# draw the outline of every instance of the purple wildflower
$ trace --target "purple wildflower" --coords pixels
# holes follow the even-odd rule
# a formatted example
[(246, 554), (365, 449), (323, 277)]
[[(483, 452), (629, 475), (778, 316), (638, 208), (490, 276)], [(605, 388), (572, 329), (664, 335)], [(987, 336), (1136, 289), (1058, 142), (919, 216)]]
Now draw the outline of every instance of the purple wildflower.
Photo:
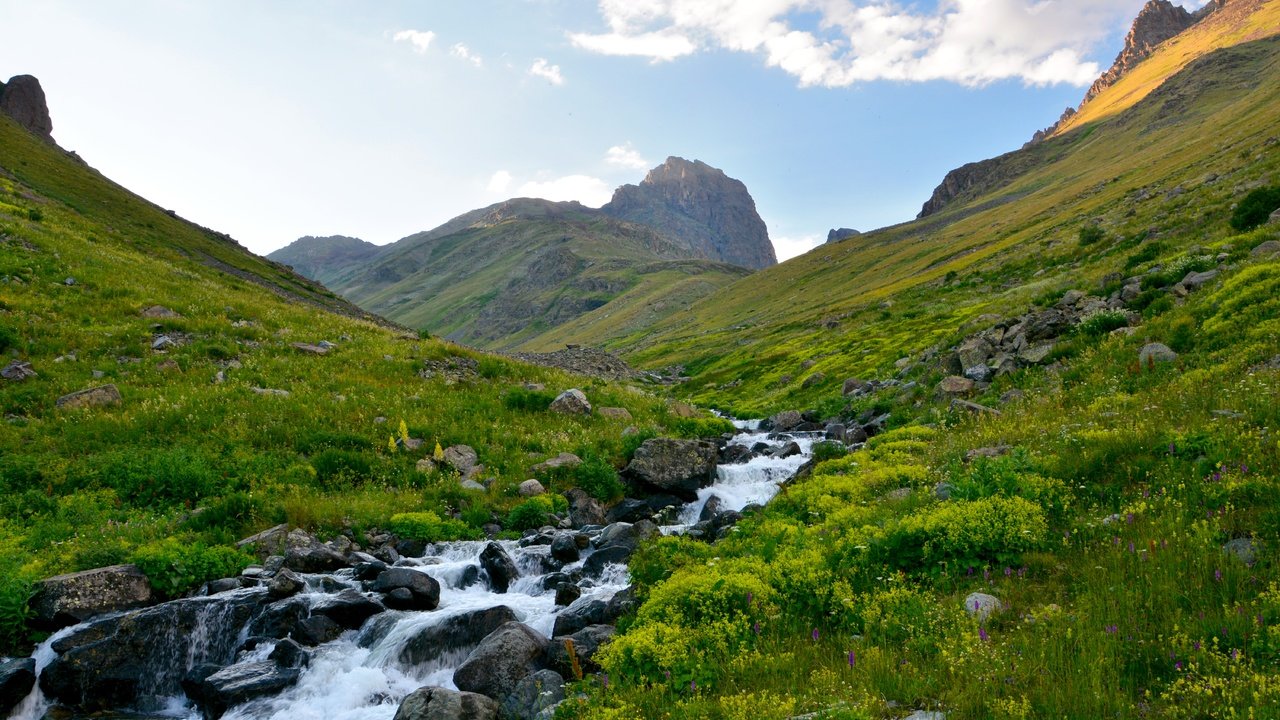
[(1193, 642), (1193, 649), (1198, 652), (1201, 648), (1201, 642), (1198, 640)]
[(609, 686), (609, 678), (607, 673), (602, 673), (601, 678), (603, 688), (607, 690)]
[(1220, 582), (1222, 581), (1223, 577), (1222, 571), (1219, 569), (1215, 569), (1214, 573), (1214, 577), (1215, 581)]
[(1128, 544), (1128, 551), (1131, 553), (1135, 552), (1135, 546), (1134, 544), (1131, 540)]
[(989, 640), (989, 636), (985, 629), (980, 626), (979, 629), (979, 634), (981, 641), (985, 642)]
[(752, 628), (756, 635), (761, 635), (761, 627), (759, 622), (754, 622)]
[(1237, 648), (1233, 648), (1231, 652), (1231, 659), (1234, 661), (1238, 659), (1239, 653), (1238, 649)]
[(1004, 573), (1006, 577), (1010, 577), (1012, 574), (1012, 570), (1010, 567), (1006, 566), (1004, 570)]
[(1135, 515), (1131, 512), (1126, 514), (1126, 520), (1127, 524), (1133, 524), (1135, 519)]
[(847, 661), (850, 668), (853, 668), (856, 664), (856, 652), (852, 650), (847, 652)]
[(811, 633), (812, 640), (816, 643), (819, 639), (820, 635), (818, 630), (815, 626)]
[(1249, 473), (1249, 469), (1247, 465), (1245, 464), (1241, 464), (1240, 468), (1242, 473), (1244, 474), (1248, 474)]
[(690, 688), (692, 692), (696, 692), (697, 690), (697, 686), (696, 681), (692, 680), (690, 682)]
[(754, 597), (752, 592), (748, 591), (746, 595), (746, 602), (749, 608), (751, 606)]
[(1181, 661), (1179, 661), (1175, 663), (1175, 669), (1179, 671), (1183, 670), (1182, 669), (1182, 665)]
[(1169, 454), (1171, 455), (1176, 454), (1176, 446), (1174, 443), (1170, 443), (1169, 446)]

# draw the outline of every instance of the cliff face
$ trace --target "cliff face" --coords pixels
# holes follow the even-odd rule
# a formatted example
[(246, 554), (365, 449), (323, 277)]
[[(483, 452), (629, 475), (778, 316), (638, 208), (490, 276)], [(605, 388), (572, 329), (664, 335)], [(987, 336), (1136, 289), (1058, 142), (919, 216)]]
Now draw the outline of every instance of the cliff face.
[(0, 83), (0, 110), (15, 120), (18, 124), (45, 141), (52, 143), (52, 124), (48, 109), (44, 92), (37, 78), (29, 75), (19, 75), (11, 78), (7, 83)]
[(754, 201), (743, 183), (702, 162), (673, 157), (651, 171), (639, 185), (624, 185), (617, 190), (610, 202), (600, 209), (611, 217), (650, 226), (687, 247), (697, 256), (753, 269), (758, 269), (775, 265), (777, 261), (765, 224), (757, 212)]
[[(1198, 21), (1204, 15), (1191, 13), (1181, 7), (1172, 5), (1168, 0), (1150, 0), (1136, 18), (1126, 38), (1124, 47), (1108, 70), (1095, 81), (1085, 96), (1082, 104), (1088, 102), (1115, 83), (1118, 79), (1151, 54), (1158, 45), (1179, 34)], [(1207, 8), (1212, 9), (1216, 4), (1210, 4)]]

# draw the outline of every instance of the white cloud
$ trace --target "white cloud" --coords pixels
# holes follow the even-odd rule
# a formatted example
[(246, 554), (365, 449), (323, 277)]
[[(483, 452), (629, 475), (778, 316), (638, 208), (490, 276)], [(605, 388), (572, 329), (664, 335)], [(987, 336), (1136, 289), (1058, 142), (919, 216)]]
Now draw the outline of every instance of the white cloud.
[(412, 45), (415, 53), (421, 54), (425, 54), (436, 35), (431, 31), (410, 30), (406, 29), (395, 33), (393, 37), (393, 42), (407, 42)]
[(529, 181), (519, 187), (517, 195), (521, 197), (533, 197), (556, 201), (568, 201), (575, 200), (589, 207), (600, 207), (612, 198), (612, 188), (601, 179), (583, 175), (570, 175), (546, 181)]
[(475, 54), (463, 43), (456, 43), (450, 50), (451, 55), (472, 63), (475, 67), (479, 68), (483, 66), (483, 60), (480, 56)]
[(805, 235), (792, 237), (772, 237), (771, 241), (774, 247), (776, 256), (779, 262), (784, 261), (803, 254), (823, 243), (826, 238), (815, 235)]
[[(1143, 4), (1143, 0), (938, 0), (935, 10), (902, 0), (599, 0), (599, 11), (609, 30), (599, 33), (571, 33), (568, 38), (577, 47), (600, 54), (642, 56), (659, 63), (701, 50), (719, 49), (760, 55), (765, 63), (797, 78), (801, 86), (841, 87), (874, 80), (918, 82), (942, 80), (973, 86), (1014, 78), (1030, 85), (1088, 84), (1101, 72), (1097, 63), (1085, 59), (1098, 42), (1129, 22)], [(1200, 6), (1203, 0), (1187, 0), (1188, 7)]]
[(650, 166), (650, 162), (641, 156), (636, 149), (628, 142), (623, 145), (613, 146), (606, 151), (605, 162), (612, 166), (628, 169), (646, 169)]
[(528, 71), (531, 75), (544, 78), (554, 85), (563, 85), (565, 81), (559, 66), (550, 64), (546, 59), (538, 57)]
[(513, 180), (512, 174), (505, 170), (499, 170), (491, 176), (486, 188), (488, 192), (496, 194), (502, 194), (506, 193)]

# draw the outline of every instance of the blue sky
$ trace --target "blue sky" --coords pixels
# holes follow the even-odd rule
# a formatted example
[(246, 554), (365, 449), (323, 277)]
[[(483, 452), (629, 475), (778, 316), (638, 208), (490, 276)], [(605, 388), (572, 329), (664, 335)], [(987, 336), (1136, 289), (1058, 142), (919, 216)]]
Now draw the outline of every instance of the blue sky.
[(949, 168), (1014, 149), (1080, 99), (1088, 82), (1111, 63), (1144, 0), (427, 0), (412, 2), (217, 0), (0, 0), (5, 40), (0, 46), (0, 75), (36, 74), (48, 94), (56, 139), (112, 179), (191, 220), (229, 233), (255, 252), (268, 252), (306, 234), (348, 234), (381, 244), (440, 224), (453, 216), (512, 196), (533, 195), (599, 205), (618, 184), (636, 182), (670, 154), (700, 159), (746, 182), (783, 258), (823, 240), (829, 227), (874, 228), (911, 219)]

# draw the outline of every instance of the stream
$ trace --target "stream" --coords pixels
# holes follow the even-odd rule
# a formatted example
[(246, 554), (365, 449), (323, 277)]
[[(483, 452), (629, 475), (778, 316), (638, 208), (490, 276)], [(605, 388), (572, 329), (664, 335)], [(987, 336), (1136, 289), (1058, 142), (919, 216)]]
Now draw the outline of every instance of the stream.
[[(558, 617), (595, 601), (607, 601), (630, 584), (624, 564), (605, 564), (599, 572), (582, 572), (581, 596), (569, 606), (556, 606), (555, 572), (576, 576), (595, 551), (585, 548), (579, 560), (562, 565), (552, 561), (548, 544), (522, 546), (519, 541), (500, 541), (520, 572), (505, 593), (494, 592), (479, 572), (479, 557), (489, 541), (464, 541), (433, 544), (422, 558), (401, 558), (394, 566), (411, 568), (434, 578), (440, 585), (439, 606), (431, 611), (385, 610), (313, 649), (292, 687), (230, 707), (222, 717), (231, 720), (392, 720), (403, 697), (422, 686), (455, 687), (453, 674), (479, 642), (439, 643), (438, 637), (455, 637), (485, 612), (503, 605), (518, 620), (550, 639)], [(280, 640), (249, 642), (262, 617), (235, 612), (241, 606), (261, 607), (268, 591), (262, 586), (172, 602), (183, 603), (184, 620), (165, 636), (150, 639), (148, 673), (152, 675), (133, 717), (199, 720), (204, 716), (181, 690), (181, 677), (202, 663), (225, 665), (268, 661)], [(809, 458), (822, 433), (794, 433), (773, 437), (758, 429), (759, 421), (734, 421), (739, 431), (728, 444), (770, 449), (744, 463), (717, 465), (716, 481), (680, 510), (677, 523), (660, 527), (664, 534), (683, 533), (696, 523), (709, 499), (718, 497), (719, 511), (740, 511), (749, 505), (767, 503)], [(369, 595), (351, 567), (331, 573), (299, 574), (307, 586), (290, 601), (313, 609), (346, 589)], [(40, 674), (57, 658), (59, 642), (88, 631), (103, 617), (59, 631), (40, 644), (33, 655)], [(41, 720), (51, 706), (38, 686), (10, 715), (10, 720)], [(789, 457), (771, 457), (770, 450), (795, 442), (801, 451)], [(600, 528), (587, 528), (582, 531), (597, 536)], [(160, 642), (167, 645), (163, 652), (154, 651)]]

